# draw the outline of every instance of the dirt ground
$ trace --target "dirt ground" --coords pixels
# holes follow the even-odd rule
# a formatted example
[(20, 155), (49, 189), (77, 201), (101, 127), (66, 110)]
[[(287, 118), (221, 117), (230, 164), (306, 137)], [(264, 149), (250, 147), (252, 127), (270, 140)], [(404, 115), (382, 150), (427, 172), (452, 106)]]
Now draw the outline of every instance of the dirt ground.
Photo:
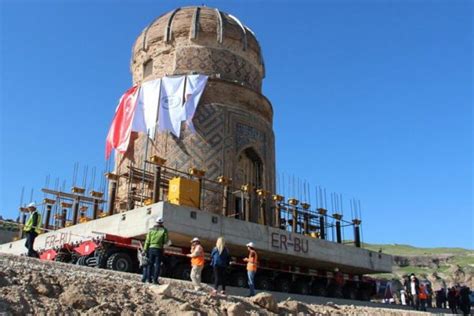
[(412, 311), (352, 306), (340, 306), (330, 303), (323, 305), (311, 305), (289, 299), (278, 303), (274, 299), (270, 293), (260, 293), (251, 299), (237, 296), (212, 296), (208, 286), (201, 292), (194, 292), (190, 282), (170, 279), (160, 279), (161, 285), (142, 284), (138, 275), (61, 263), (41, 261), (36, 259), (0, 254), (0, 314), (13, 315), (38, 314), (99, 315), (232, 315), (238, 316), (245, 315), (417, 315), (429, 314)]

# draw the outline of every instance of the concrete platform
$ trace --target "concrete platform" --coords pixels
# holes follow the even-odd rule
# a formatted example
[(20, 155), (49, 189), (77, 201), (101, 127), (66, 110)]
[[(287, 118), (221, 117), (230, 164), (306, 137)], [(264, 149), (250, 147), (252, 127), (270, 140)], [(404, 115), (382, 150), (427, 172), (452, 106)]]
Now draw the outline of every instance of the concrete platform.
[[(205, 250), (210, 251), (214, 245), (217, 238), (222, 235), (226, 239), (227, 245), (233, 256), (243, 256), (247, 255), (246, 243), (253, 241), (258, 251), (260, 260), (269, 260), (316, 269), (323, 269), (331, 271), (337, 266), (343, 273), (360, 274), (391, 272), (392, 266), (392, 256), (381, 254), (372, 251), (291, 233), (275, 228), (226, 217), (192, 208), (173, 205), (166, 202), (160, 202), (150, 206), (137, 209), (39, 235), (35, 242), (35, 249), (47, 249), (66, 243), (90, 239), (105, 233), (134, 238), (143, 238), (157, 217), (162, 217), (169, 232), (172, 243), (176, 246), (189, 246), (190, 240), (194, 237), (199, 237), (202, 241)], [(24, 240), (0, 245), (0, 252), (6, 253), (19, 254), (25, 253)]]

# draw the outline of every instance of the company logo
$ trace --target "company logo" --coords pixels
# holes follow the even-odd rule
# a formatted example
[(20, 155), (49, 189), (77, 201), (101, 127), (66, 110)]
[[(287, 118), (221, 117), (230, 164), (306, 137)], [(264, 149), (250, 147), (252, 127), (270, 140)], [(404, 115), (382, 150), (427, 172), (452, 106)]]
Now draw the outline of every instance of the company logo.
[(182, 97), (178, 96), (166, 96), (161, 99), (162, 105), (163, 108), (169, 110), (171, 109), (176, 108), (182, 105)]

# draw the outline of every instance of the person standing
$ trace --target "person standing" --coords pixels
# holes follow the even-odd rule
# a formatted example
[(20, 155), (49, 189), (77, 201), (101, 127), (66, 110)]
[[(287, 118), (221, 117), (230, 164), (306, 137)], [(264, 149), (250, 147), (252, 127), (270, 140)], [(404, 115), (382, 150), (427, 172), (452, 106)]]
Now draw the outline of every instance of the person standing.
[(447, 296), (448, 304), (450, 309), (453, 314), (457, 314), (457, 308), (456, 295), (456, 291), (454, 287), (451, 288), (450, 289), (449, 287)]
[(446, 308), (446, 292), (444, 288), (443, 287), (436, 291), (436, 307), (439, 308)]
[(213, 295), (217, 294), (219, 284), (221, 284), (222, 288), (221, 294), (225, 294), (226, 286), (226, 280), (225, 269), (229, 266), (230, 260), (229, 252), (225, 246), (225, 241), (223, 237), (219, 237), (216, 242), (216, 246), (213, 249), (211, 253), (211, 266), (213, 267), (214, 277), (214, 286)]
[(460, 290), (460, 308), (463, 313), (463, 315), (470, 315), (471, 313), (471, 303), (469, 295), (470, 293), (471, 292), (469, 287), (465, 286), (462, 286)]
[(168, 232), (164, 225), (162, 218), (157, 218), (156, 223), (150, 230), (147, 234), (144, 246), (144, 251), (147, 253), (148, 261), (146, 277), (149, 283), (159, 284), (158, 279), (160, 274), (160, 270), (161, 262), (163, 254), (163, 249), (164, 245), (168, 242)]
[(249, 253), (248, 257), (243, 259), (246, 263), (247, 261), (247, 265), (248, 283), (250, 292), (248, 297), (256, 295), (255, 294), (255, 286), (254, 281), (258, 263), (258, 257), (257, 253), (254, 248), (254, 244), (253, 242), (249, 242), (246, 246), (247, 246)]
[(407, 304), (406, 301), (406, 291), (403, 289), (401, 289), (400, 292), (400, 300), (402, 305), (406, 305)]
[(412, 298), (413, 307), (417, 310), (419, 309), (419, 281), (413, 273), (410, 275), (409, 290), (411, 292), (409, 292)]
[(418, 296), (420, 304), (420, 310), (422, 311), (426, 311), (426, 308), (428, 297), (427, 289), (425, 285), (424, 284), (420, 284), (419, 287), (419, 292)]
[(201, 291), (201, 276), (205, 261), (204, 255), (204, 251), (199, 239), (196, 237), (191, 240), (191, 253), (186, 256), (191, 257), (191, 264), (192, 268), (191, 270), (190, 277), (194, 285), (196, 291)]
[(27, 256), (34, 257), (38, 258), (39, 256), (37, 252), (33, 249), (35, 239), (41, 232), (41, 221), (42, 223), (41, 214), (37, 210), (35, 203), (31, 202), (27, 207), (27, 208), (30, 213), (30, 215), (23, 229), (26, 235), (26, 239), (25, 246), (28, 250)]

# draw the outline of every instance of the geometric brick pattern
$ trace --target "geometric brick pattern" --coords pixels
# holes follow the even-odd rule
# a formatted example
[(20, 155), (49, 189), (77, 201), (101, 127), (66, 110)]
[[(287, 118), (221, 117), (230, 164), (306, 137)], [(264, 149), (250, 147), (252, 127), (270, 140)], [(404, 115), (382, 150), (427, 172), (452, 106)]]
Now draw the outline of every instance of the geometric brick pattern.
[(257, 91), (261, 85), (261, 77), (257, 69), (243, 58), (225, 50), (208, 48), (194, 47), (184, 47), (176, 49), (176, 73), (182, 73), (190, 69), (192, 69), (199, 73), (205, 73), (220, 74), (221, 78), (242, 82)]

